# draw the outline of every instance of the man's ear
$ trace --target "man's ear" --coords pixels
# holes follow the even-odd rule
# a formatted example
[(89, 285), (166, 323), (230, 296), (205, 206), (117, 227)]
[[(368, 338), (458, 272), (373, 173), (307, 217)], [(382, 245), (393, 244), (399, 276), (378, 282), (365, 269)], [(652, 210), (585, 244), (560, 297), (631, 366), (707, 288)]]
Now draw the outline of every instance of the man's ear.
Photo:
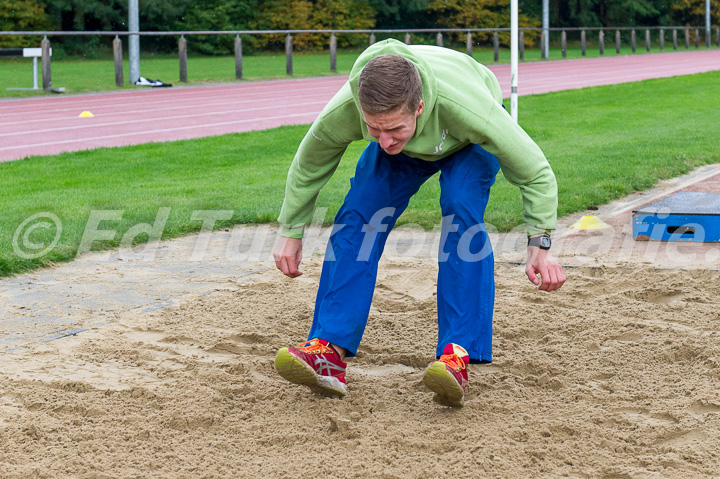
[(422, 113), (424, 109), (424, 101), (421, 99), (418, 105), (416, 112), (415, 111), (416, 117), (419, 117)]

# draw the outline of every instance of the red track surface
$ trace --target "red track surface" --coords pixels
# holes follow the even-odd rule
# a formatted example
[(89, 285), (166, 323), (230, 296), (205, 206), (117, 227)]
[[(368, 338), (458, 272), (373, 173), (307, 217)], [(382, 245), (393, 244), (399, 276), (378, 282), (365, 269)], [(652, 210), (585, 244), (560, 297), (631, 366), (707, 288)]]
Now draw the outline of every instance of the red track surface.
[[(327, 77), (310, 79), (129, 91), (60, 97), (48, 97), (0, 101), (0, 161), (101, 147), (107, 147), (192, 138), (263, 129), (284, 125), (310, 123), (345, 81), (347, 77)], [(720, 50), (699, 51), (528, 63), (519, 66), (519, 95), (525, 95), (720, 70)], [(509, 65), (491, 66), (501, 83), (505, 97), (509, 96), (510, 76)], [(78, 114), (87, 110), (95, 114), (93, 118), (79, 118)]]

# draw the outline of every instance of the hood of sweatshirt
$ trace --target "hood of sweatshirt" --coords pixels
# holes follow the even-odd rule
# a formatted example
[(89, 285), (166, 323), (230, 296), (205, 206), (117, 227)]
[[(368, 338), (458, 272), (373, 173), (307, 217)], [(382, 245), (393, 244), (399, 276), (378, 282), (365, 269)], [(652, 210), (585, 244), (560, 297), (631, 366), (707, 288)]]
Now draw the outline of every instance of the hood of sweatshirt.
[[(358, 85), (360, 74), (365, 65), (374, 57), (385, 54), (395, 54), (407, 59), (415, 65), (421, 78), (422, 88), (422, 98), (424, 102), (424, 110), (417, 119), (417, 125), (414, 138), (421, 134), (430, 117), (437, 100), (437, 81), (427, 62), (414, 53), (413, 48), (397, 40), (389, 39), (374, 44), (363, 52), (356, 61), (352, 69), (348, 80), (350, 85), (354, 101), (361, 118), (363, 117), (358, 95)], [(366, 129), (363, 121), (363, 129)]]

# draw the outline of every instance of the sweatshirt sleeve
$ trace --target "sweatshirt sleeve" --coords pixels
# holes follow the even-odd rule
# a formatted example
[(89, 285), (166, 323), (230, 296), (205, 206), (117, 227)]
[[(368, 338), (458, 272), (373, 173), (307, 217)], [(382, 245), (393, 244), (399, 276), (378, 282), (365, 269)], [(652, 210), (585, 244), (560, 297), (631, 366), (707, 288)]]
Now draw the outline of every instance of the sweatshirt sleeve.
[(305, 227), (311, 220), (319, 191), (333, 175), (347, 147), (351, 142), (362, 138), (359, 115), (351, 96), (349, 86), (346, 84), (325, 107), (304, 137), (289, 169), (286, 184), (284, 201), (278, 220), (281, 226), (281, 236), (302, 239)]
[(497, 157), (505, 178), (520, 189), (523, 200), (523, 219), (526, 225), (528, 235), (540, 234), (555, 229), (557, 216), (557, 185), (555, 176), (545, 156), (539, 147), (498, 102), (489, 98), (479, 104), (461, 106), (456, 103), (453, 109), (462, 108), (463, 125), (467, 128), (465, 133), (471, 143), (478, 144)]

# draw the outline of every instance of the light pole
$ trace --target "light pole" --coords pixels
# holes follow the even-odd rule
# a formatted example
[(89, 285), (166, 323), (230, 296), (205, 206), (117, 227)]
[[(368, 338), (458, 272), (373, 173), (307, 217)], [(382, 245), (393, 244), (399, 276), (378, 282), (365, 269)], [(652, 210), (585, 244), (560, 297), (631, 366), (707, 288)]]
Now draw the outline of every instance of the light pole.
[(511, 0), (511, 109), (510, 107), (511, 116), (516, 123), (518, 120), (518, 98), (517, 94), (518, 78), (518, 0)]
[(139, 23), (138, 0), (129, 0), (128, 7), (129, 18), (128, 19), (128, 31), (130, 32), (128, 44), (129, 64), (129, 80), (131, 85), (133, 85), (139, 80), (140, 74), (139, 43), (139, 35), (136, 34), (139, 32)]
[(710, 4), (710, 0), (706, 0), (706, 45), (707, 47), (711, 47), (711, 25)]
[(545, 39), (543, 51), (543, 58), (549, 58), (549, 0), (543, 0), (543, 34)]

